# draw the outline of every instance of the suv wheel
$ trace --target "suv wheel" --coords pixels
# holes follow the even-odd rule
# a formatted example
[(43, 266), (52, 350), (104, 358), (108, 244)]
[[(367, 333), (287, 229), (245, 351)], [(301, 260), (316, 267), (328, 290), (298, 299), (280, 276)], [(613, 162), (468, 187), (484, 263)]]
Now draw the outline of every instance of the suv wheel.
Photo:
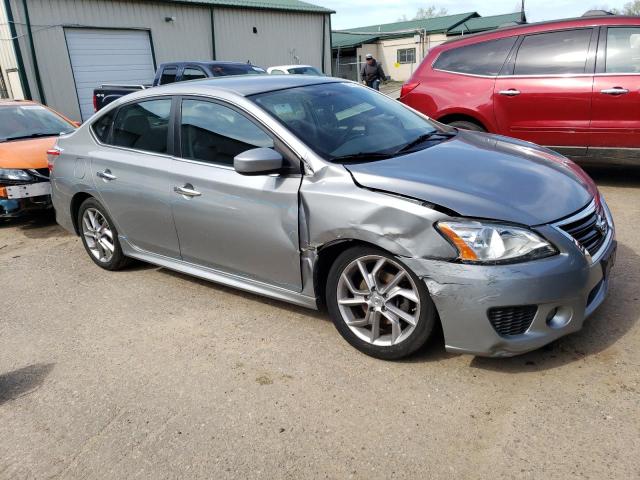
[(395, 257), (375, 248), (365, 247), (354, 247), (342, 253), (333, 264), (327, 279), (326, 296), (328, 310), (337, 329), (351, 345), (370, 356), (389, 360), (402, 358), (414, 352), (424, 344), (432, 333), (436, 317), (435, 307), (423, 282)]

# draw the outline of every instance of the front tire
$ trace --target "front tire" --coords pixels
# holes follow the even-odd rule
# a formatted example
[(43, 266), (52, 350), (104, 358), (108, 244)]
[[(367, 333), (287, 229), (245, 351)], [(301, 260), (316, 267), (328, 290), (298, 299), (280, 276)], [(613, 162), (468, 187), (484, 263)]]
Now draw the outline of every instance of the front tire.
[(390, 254), (372, 247), (354, 247), (342, 253), (333, 264), (328, 275), (326, 289), (327, 308), (338, 331), (350, 344), (367, 355), (386, 360), (395, 360), (409, 355), (424, 345), (433, 331), (436, 320), (436, 310), (425, 285), (411, 270)]
[(91, 259), (100, 267), (107, 270), (113, 271), (122, 269), (130, 263), (130, 259), (124, 256), (121, 246), (118, 239), (118, 233), (111, 219), (103, 206), (94, 198), (89, 198), (81, 204), (78, 214), (78, 224), (83, 244)]

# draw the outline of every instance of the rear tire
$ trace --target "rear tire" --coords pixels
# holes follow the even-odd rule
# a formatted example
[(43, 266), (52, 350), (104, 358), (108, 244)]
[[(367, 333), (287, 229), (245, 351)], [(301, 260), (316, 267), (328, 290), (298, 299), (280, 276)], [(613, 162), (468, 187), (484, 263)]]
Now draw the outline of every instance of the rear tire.
[(448, 123), (448, 125), (460, 129), (474, 131), (483, 132), (487, 131), (480, 125), (474, 122), (468, 121), (458, 120), (460, 121), (455, 121)]
[(82, 241), (86, 251), (91, 259), (100, 267), (106, 270), (114, 271), (122, 269), (130, 264), (131, 260), (123, 254), (122, 250), (118, 237), (118, 233), (113, 222), (103, 206), (94, 198), (89, 198), (80, 205), (77, 220)]
[(348, 343), (367, 355), (386, 360), (400, 359), (413, 353), (425, 344), (433, 332), (437, 313), (425, 284), (407, 267), (395, 257), (377, 248), (359, 246), (348, 249), (336, 258), (328, 274), (326, 286), (326, 297), (327, 307), (336, 328)]

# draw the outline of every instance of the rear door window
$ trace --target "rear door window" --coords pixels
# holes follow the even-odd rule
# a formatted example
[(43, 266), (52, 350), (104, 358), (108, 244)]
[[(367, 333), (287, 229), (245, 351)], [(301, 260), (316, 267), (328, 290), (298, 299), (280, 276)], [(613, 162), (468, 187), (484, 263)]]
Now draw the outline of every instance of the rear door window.
[(111, 126), (113, 121), (115, 109), (111, 111), (101, 117), (91, 125), (91, 129), (99, 141), (103, 143), (107, 143), (109, 134), (111, 130)]
[(591, 29), (580, 29), (578, 30), (562, 31), (545, 33), (526, 36), (523, 40), (516, 57), (514, 75), (548, 75), (571, 74), (584, 74), (592, 31)]
[(235, 156), (247, 150), (263, 147), (270, 148), (274, 147), (273, 139), (263, 130), (245, 116), (230, 108), (220, 104), (208, 101), (185, 99), (182, 103), (181, 123), (180, 128), (182, 157), (219, 165), (232, 166)]
[(178, 70), (176, 66), (168, 66), (163, 69), (160, 80), (160, 84), (162, 85), (176, 82), (177, 72)]
[(605, 73), (633, 73), (640, 74), (640, 27), (627, 28), (617, 27), (609, 27), (607, 33), (606, 56), (606, 62)]
[(183, 72), (182, 77), (182, 81), (195, 80), (199, 79), (208, 78), (204, 71), (197, 67), (186, 67)]
[(167, 139), (172, 100), (168, 98), (149, 100), (125, 105), (119, 108), (114, 124), (110, 144), (117, 146), (157, 153), (167, 153)]
[(509, 53), (516, 41), (517, 37), (511, 37), (503, 39), (488, 41), (472, 45), (465, 46), (446, 51), (439, 56), (434, 65), (434, 68), (447, 71), (461, 73), (486, 76), (497, 76), (501, 69)]

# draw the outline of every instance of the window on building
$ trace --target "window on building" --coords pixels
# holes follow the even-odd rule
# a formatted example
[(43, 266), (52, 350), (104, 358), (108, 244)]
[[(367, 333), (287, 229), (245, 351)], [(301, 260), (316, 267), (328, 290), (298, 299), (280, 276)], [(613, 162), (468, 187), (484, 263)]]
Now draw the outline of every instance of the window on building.
[(511, 49), (516, 41), (516, 37), (511, 37), (502, 39), (484, 42), (452, 49), (444, 52), (440, 55), (434, 65), (434, 68), (447, 71), (461, 73), (486, 76), (497, 76), (502, 68)]
[(416, 48), (409, 48), (407, 49), (397, 49), (397, 62), (401, 64), (407, 64), (416, 63)]
[(114, 123), (111, 144), (134, 149), (157, 153), (166, 153), (168, 128), (172, 101), (169, 97), (156, 100), (151, 100), (125, 105), (119, 109)]
[(519, 49), (516, 60), (514, 75), (547, 75), (570, 74), (584, 74), (592, 31), (591, 29), (581, 29), (532, 35), (525, 37)]
[(615, 28), (609, 27), (607, 35), (606, 60), (606, 73), (640, 73), (640, 28), (636, 27), (630, 28)]
[(274, 143), (271, 137), (246, 117), (232, 109), (217, 103), (201, 100), (184, 100), (182, 104), (181, 127), (181, 147), (182, 157), (217, 164), (232, 166), (235, 156), (247, 150), (260, 147), (273, 148)]
[(183, 72), (182, 79), (184, 81), (200, 79), (207, 78), (207, 76), (204, 71), (199, 68), (195, 67), (186, 67)]
[(168, 66), (163, 69), (160, 80), (160, 84), (162, 85), (172, 83), (176, 81), (177, 73), (177, 67), (175, 66)]
[(9, 98), (8, 92), (4, 78), (2, 71), (0, 69), (0, 98), (4, 99)]

